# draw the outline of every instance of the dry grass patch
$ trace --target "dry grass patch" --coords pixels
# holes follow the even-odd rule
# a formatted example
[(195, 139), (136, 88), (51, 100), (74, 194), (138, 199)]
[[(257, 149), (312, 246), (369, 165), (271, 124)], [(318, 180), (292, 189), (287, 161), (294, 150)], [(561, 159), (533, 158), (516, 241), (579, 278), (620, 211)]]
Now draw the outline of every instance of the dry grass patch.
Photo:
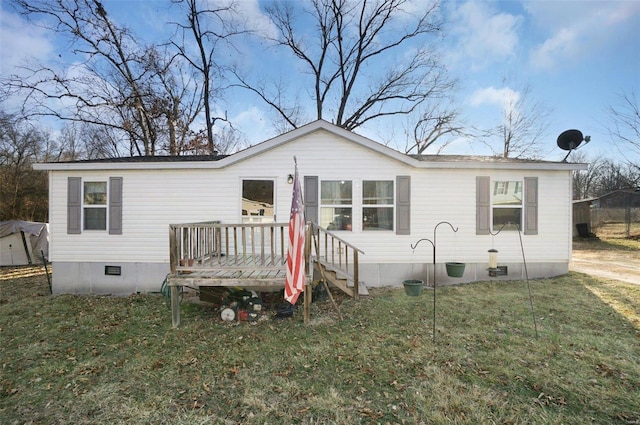
[(169, 310), (160, 296), (138, 295), (122, 298), (47, 295), (46, 279), (23, 294), (16, 280), (1, 280), (0, 416), (2, 424), (43, 423), (231, 424), (510, 423), (628, 423), (640, 423), (640, 330), (636, 321), (640, 297), (635, 288), (574, 273), (568, 276), (531, 282), (539, 337), (535, 337), (527, 292), (523, 282), (487, 282), (439, 289), (436, 334), (432, 343), (432, 303), (429, 291), (419, 297), (407, 297), (401, 289), (371, 290), (372, 295), (357, 301), (339, 298), (343, 321), (325, 305), (313, 304), (313, 325), (304, 326), (300, 317), (289, 320), (234, 324), (222, 323), (214, 309), (203, 305), (183, 304), (183, 327), (172, 330)]

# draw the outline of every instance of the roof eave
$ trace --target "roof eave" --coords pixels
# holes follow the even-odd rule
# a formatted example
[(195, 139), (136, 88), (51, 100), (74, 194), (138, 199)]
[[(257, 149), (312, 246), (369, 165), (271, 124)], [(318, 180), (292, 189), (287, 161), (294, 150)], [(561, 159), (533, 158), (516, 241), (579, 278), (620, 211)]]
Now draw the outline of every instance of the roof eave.
[(155, 169), (159, 170), (176, 169), (213, 169), (222, 168), (221, 162), (224, 160), (218, 161), (202, 161), (160, 162), (128, 163), (125, 162), (77, 163), (37, 163), (33, 164), (33, 170), (56, 171), (116, 170), (144, 170)]
[[(169, 162), (149, 163), (112, 163), (106, 162), (98, 164), (94, 163), (39, 163), (33, 164), (33, 170), (57, 171), (136, 170), (167, 170), (190, 169), (222, 169), (240, 160), (231, 160), (233, 156), (218, 161), (206, 162), (199, 161), (189, 162), (184, 161), (173, 163)], [(415, 160), (409, 157), (403, 158), (398, 156), (397, 160), (419, 169), (474, 169), (497, 170), (533, 170), (566, 171), (588, 170), (588, 164), (572, 163), (513, 163), (509, 162), (501, 163), (491, 163), (476, 161), (453, 161), (449, 162), (445, 161), (432, 162)]]
[(417, 168), (434, 169), (487, 169), (492, 170), (496, 169), (505, 170), (537, 170), (560, 171), (567, 171), (586, 170), (589, 164), (571, 163), (535, 162), (526, 163), (520, 162), (485, 162), (469, 160), (470, 161), (440, 161), (436, 162), (422, 161), (418, 161)]

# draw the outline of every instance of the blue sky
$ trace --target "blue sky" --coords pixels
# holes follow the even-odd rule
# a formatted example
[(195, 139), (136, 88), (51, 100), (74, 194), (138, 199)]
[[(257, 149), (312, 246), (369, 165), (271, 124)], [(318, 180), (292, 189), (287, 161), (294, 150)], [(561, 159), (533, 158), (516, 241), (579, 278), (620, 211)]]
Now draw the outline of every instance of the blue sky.
[[(454, 95), (456, 103), (468, 124), (484, 128), (499, 124), (505, 95), (517, 95), (528, 85), (531, 99), (544, 104), (551, 112), (548, 130), (541, 149), (546, 160), (561, 160), (565, 154), (556, 147), (556, 136), (566, 129), (575, 128), (592, 137), (592, 141), (581, 151), (592, 157), (603, 156), (612, 158), (620, 155), (613, 145), (606, 129), (609, 124), (607, 107), (620, 104), (619, 95), (634, 92), (640, 96), (640, 1), (471, 1), (443, 1), (441, 11), (446, 22), (445, 37), (440, 44), (442, 58), (452, 76), (458, 79), (460, 84)], [(19, 72), (16, 67), (32, 56), (45, 63), (58, 60), (60, 54), (64, 55), (65, 45), (44, 30), (26, 25), (22, 18), (12, 12), (7, 1), (3, 0), (0, 12), (0, 72), (4, 75)], [(104, 7), (115, 22), (129, 26), (145, 40), (165, 36), (169, 27), (166, 23), (175, 19), (175, 9), (170, 10), (168, 1), (103, 0)], [(224, 109), (252, 144), (277, 134), (270, 124), (271, 113), (258, 100), (245, 93), (237, 92), (224, 104), (216, 105), (220, 110)], [(286, 79), (297, 79), (300, 71), (296, 64), (277, 57), (279, 67), (274, 65), (274, 53), (268, 49), (246, 46), (251, 54), (240, 55), (248, 68), (284, 72)], [(404, 117), (359, 128), (356, 132), (402, 149), (405, 141), (399, 135), (408, 125)], [(260, 3), (256, 0), (240, 0), (241, 9), (247, 20), (261, 27), (263, 31), (271, 31), (269, 25), (260, 12)], [(442, 153), (489, 154), (493, 152), (486, 146), (459, 140), (446, 148)], [(500, 151), (499, 140), (486, 140), (494, 151)], [(420, 9), (422, 1), (416, 0), (413, 6)]]

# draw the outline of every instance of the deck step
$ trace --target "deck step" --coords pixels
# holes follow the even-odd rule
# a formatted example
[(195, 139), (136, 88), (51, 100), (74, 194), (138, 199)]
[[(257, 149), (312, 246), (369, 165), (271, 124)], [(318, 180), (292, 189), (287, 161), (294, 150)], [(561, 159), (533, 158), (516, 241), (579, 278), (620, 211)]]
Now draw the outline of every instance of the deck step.
[[(321, 271), (328, 281), (333, 285), (337, 287), (352, 297), (355, 295), (353, 279), (347, 274), (340, 270), (331, 267), (331, 266), (319, 261), (314, 261), (314, 267), (316, 270)], [(364, 282), (360, 281), (358, 285), (358, 295), (370, 295)]]

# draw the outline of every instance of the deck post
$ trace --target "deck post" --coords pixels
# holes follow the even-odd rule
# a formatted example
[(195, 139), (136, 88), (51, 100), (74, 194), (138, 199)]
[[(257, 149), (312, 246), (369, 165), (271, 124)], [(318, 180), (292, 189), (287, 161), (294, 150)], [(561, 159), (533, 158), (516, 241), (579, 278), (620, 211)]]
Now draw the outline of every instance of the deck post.
[(356, 300), (359, 299), (359, 270), (358, 251), (354, 250), (353, 254), (354, 262), (353, 268), (354, 267), (353, 273), (354, 281), (354, 297)]
[(171, 285), (171, 298), (172, 320), (172, 327), (177, 328), (180, 324), (180, 309), (179, 290), (178, 286), (174, 284), (175, 285)]
[(178, 226), (174, 225), (169, 225), (169, 244), (170, 248), (169, 250), (170, 268), (170, 272), (172, 275), (176, 273), (176, 266), (178, 262), (178, 236), (179, 229), (178, 231)]

